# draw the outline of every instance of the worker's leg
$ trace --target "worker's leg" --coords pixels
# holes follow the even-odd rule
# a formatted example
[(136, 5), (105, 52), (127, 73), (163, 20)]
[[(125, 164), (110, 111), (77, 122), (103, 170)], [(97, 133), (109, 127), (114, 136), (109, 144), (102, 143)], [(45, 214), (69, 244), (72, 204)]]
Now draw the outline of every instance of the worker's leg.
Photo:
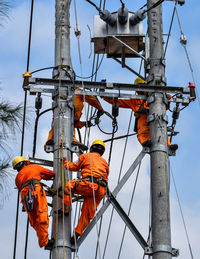
[(40, 185), (36, 185), (36, 187), (35, 194), (36, 192), (35, 206), (34, 208), (36, 212), (36, 223), (34, 227), (37, 233), (39, 245), (41, 247), (46, 246), (48, 242), (48, 229), (49, 223), (48, 212), (48, 208), (45, 191), (43, 189), (42, 190)]
[(71, 199), (73, 194), (75, 190), (75, 184), (79, 181), (77, 180), (73, 180), (68, 182), (67, 181), (66, 186), (65, 193), (63, 198), (63, 202), (66, 206), (70, 206), (71, 204)]
[[(82, 194), (88, 195), (84, 197), (84, 203), (83, 201), (82, 211), (77, 227), (75, 228), (75, 232), (80, 235), (82, 235), (83, 232), (90, 222), (90, 220), (94, 217), (95, 213), (95, 211), (103, 198), (105, 194), (105, 188), (96, 184), (94, 184), (94, 191), (92, 185), (92, 183), (88, 183), (85, 189), (85, 191), (83, 190)], [(95, 194), (95, 197), (93, 197), (93, 194)]]

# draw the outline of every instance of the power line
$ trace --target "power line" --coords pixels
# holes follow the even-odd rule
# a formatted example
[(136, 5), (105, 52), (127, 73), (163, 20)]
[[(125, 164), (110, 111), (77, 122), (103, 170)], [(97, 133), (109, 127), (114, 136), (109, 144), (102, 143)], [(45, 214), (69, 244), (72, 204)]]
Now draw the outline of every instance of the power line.
[(174, 185), (175, 191), (177, 198), (180, 211), (183, 223), (186, 236), (189, 249), (190, 253), (191, 259), (195, 259), (194, 258), (191, 245), (190, 242), (188, 233), (184, 217), (182, 208), (180, 200), (178, 193), (178, 192), (174, 176), (173, 171), (171, 166), (171, 170), (170, 170), (172, 177)]
[[(31, 3), (30, 19), (29, 26), (29, 38), (28, 43), (27, 62), (26, 69), (27, 73), (29, 71), (30, 61), (30, 52), (31, 48), (32, 30), (33, 15), (34, 5), (34, 0), (32, 0)], [(27, 97), (27, 90), (25, 90), (24, 101), (23, 121), (22, 131), (21, 144), (21, 156), (23, 155), (24, 143), (25, 127), (26, 115)], [(19, 210), (19, 201), (20, 193), (18, 190), (17, 205), (16, 217), (15, 230), (14, 248), (13, 255), (13, 259), (17, 258), (16, 257), (17, 238), (18, 232), (18, 228)], [(26, 245), (25, 244), (25, 259), (26, 257), (27, 245)], [(27, 244), (28, 236), (28, 233), (26, 235), (26, 243)], [(27, 231), (25, 232), (28, 232), (28, 226), (27, 227)]]

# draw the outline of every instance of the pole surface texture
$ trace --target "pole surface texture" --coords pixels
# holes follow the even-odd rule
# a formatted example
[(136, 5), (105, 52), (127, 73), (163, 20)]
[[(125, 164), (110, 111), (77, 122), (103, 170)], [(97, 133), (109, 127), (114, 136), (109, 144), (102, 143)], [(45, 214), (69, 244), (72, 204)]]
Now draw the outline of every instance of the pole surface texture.
[[(167, 126), (166, 107), (167, 103), (165, 94), (160, 93), (156, 93), (156, 90), (148, 99), (149, 107), (150, 107), (148, 120), (150, 125), (151, 147), (150, 157), (151, 163), (151, 178), (152, 218), (152, 250), (153, 252), (152, 259), (172, 259), (171, 251), (171, 241), (170, 218), (169, 191), (168, 161), (167, 140)], [(166, 84), (165, 75), (165, 65), (162, 59), (163, 53), (162, 24), (162, 14), (161, 5), (148, 11), (148, 35), (150, 39), (150, 55), (148, 75), (147, 82), (156, 86), (162, 86)], [(156, 0), (148, 0), (148, 9), (158, 1)]]
[[(54, 110), (53, 114), (54, 118), (54, 169), (55, 173), (54, 188), (56, 191), (58, 187), (63, 186), (64, 188), (64, 182), (69, 180), (71, 178), (65, 172), (63, 165), (62, 156), (66, 157), (69, 162), (72, 158), (71, 152), (67, 148), (71, 148), (72, 137), (73, 133), (73, 93), (72, 86), (64, 85), (62, 83), (62, 79), (67, 79), (71, 78), (70, 73), (71, 62), (70, 51), (70, 25), (69, 18), (70, 0), (56, 0), (55, 9), (56, 7), (55, 20), (55, 67), (53, 77), (59, 79), (60, 83), (58, 87), (55, 87), (55, 93), (53, 96), (53, 104)], [(55, 240), (55, 246), (52, 252), (52, 259), (71, 259), (71, 245), (70, 241), (71, 233), (71, 213), (65, 216), (62, 210), (62, 200), (58, 197), (53, 197), (53, 213), (52, 236)]]

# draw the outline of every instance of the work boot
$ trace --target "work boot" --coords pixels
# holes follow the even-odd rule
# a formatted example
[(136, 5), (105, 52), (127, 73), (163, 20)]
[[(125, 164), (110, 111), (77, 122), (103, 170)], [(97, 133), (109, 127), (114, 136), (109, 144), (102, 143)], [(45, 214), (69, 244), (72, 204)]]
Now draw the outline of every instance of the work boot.
[(89, 148), (85, 145), (79, 142), (73, 141), (72, 140), (72, 145), (77, 146), (82, 150), (85, 151), (89, 150), (87, 149)]
[(175, 151), (178, 149), (178, 145), (176, 144), (171, 144), (169, 147), (170, 150)]
[(46, 250), (52, 250), (55, 242), (55, 240), (53, 237), (50, 241), (49, 239), (48, 242), (46, 246), (43, 248)]
[(70, 240), (71, 241), (71, 245), (75, 245), (75, 242), (77, 242), (78, 238), (80, 235), (79, 234), (75, 232), (75, 235), (72, 236)]

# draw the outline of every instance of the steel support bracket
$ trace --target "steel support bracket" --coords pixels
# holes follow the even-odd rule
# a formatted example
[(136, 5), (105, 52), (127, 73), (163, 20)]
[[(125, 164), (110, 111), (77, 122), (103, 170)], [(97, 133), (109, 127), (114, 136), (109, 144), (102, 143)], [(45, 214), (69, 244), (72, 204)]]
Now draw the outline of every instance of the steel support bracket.
[(151, 145), (150, 152), (161, 151), (167, 153), (168, 153), (168, 147), (164, 145), (160, 144), (156, 144), (152, 146)]
[(171, 247), (172, 246), (164, 245), (156, 245), (153, 247), (149, 247), (145, 248), (145, 251), (144, 251), (146, 255), (152, 255), (159, 252), (165, 252), (170, 254), (174, 257), (180, 256), (179, 255), (179, 250)]

